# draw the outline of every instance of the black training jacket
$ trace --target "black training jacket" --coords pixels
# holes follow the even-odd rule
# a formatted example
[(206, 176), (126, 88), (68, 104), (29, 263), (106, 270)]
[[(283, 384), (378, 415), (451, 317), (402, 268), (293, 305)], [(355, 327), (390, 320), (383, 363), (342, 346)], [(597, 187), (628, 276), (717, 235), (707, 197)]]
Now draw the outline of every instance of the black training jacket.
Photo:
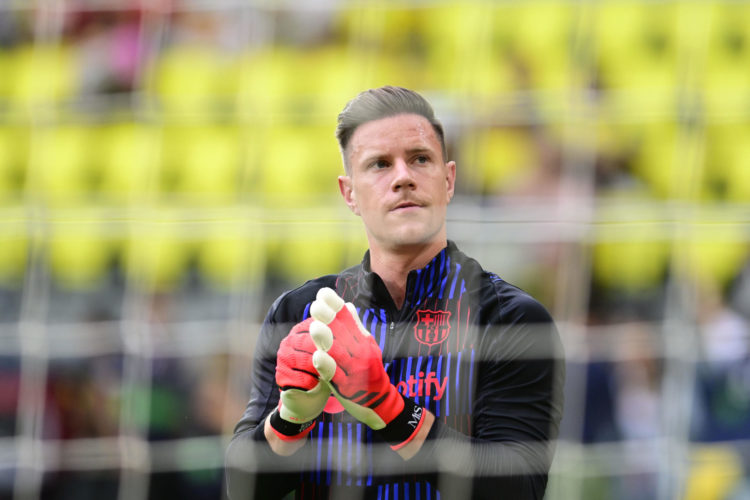
[[(547, 310), (528, 294), (486, 270), (450, 242), (426, 267), (408, 273), (405, 302), (399, 311), (379, 276), (369, 270), (369, 252), (360, 264), (335, 275), (322, 276), (280, 296), (271, 307), (257, 341), (250, 388), (250, 400), (227, 450), (226, 476), (231, 500), (281, 498), (294, 490), (294, 498), (365, 498), (422, 500), (483, 498), (492, 499), (542, 499), (561, 417), (564, 368), (559, 335)], [(279, 403), (279, 390), (275, 383), (276, 351), (293, 325), (305, 319), (319, 288), (329, 286), (357, 307), (360, 318), (382, 349), (384, 366), (397, 390), (437, 416), (423, 448), (407, 462), (346, 412), (321, 414), (306, 443), (293, 457), (280, 457), (271, 452), (263, 433), (263, 420)]]

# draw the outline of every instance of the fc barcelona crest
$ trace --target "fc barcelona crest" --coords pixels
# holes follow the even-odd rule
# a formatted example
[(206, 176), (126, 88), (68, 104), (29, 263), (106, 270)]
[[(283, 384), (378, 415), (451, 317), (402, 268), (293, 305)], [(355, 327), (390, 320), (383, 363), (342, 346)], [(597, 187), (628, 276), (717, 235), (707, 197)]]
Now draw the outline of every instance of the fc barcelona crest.
[(415, 337), (419, 342), (430, 346), (438, 344), (448, 338), (450, 330), (449, 319), (452, 313), (448, 311), (417, 310), (417, 323), (414, 328), (415, 332)]

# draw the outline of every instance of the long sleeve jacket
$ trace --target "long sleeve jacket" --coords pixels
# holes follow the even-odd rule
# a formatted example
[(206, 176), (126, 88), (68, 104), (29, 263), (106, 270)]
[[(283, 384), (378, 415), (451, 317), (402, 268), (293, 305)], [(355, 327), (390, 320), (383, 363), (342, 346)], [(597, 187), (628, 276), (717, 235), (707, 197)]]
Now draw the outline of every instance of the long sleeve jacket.
[[(296, 498), (339, 498), (440, 499), (459, 498), (539, 499), (543, 497), (562, 413), (563, 361), (559, 335), (547, 310), (528, 294), (486, 270), (450, 242), (426, 267), (408, 273), (405, 303), (397, 309), (380, 277), (369, 269), (369, 253), (360, 264), (335, 275), (322, 276), (280, 296), (268, 312), (256, 346), (249, 401), (227, 452), (227, 480), (231, 498), (280, 498), (293, 490)], [(371, 430), (344, 412), (326, 411), (319, 418), (304, 447), (292, 457), (275, 456), (263, 434), (263, 420), (279, 403), (279, 390), (275, 383), (276, 355), (280, 342), (294, 324), (304, 320), (319, 288), (332, 287), (347, 301), (353, 302), (365, 327), (372, 333), (382, 352), (384, 366), (397, 390), (434, 414), (437, 419), (419, 453), (407, 462), (376, 438)]]

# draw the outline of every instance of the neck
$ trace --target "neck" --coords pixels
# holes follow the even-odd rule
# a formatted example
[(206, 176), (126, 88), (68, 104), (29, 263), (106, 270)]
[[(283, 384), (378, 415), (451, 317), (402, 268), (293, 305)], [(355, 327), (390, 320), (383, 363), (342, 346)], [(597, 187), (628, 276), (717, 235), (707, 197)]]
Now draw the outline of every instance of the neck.
[(389, 249), (384, 249), (371, 246), (370, 251), (370, 267), (383, 281), (397, 308), (401, 309), (405, 299), (407, 279), (410, 271), (424, 267), (447, 245), (447, 241), (443, 240), (416, 247)]

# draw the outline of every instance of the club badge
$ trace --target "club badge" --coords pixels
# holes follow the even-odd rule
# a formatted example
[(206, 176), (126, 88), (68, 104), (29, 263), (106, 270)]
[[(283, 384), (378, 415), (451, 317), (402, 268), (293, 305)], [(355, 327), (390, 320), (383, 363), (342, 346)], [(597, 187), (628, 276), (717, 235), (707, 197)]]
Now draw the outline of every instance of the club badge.
[(448, 311), (417, 310), (417, 323), (414, 328), (416, 340), (426, 345), (430, 346), (438, 344), (448, 338), (450, 331), (449, 319), (452, 313)]

